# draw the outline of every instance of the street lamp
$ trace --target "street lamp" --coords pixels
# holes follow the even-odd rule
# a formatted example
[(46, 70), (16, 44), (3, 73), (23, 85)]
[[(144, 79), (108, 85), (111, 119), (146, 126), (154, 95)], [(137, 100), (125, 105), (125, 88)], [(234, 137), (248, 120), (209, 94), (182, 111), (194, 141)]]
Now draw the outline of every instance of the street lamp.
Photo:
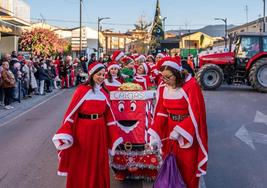
[(101, 17), (103, 18), (98, 17), (98, 23), (97, 21), (98, 25), (98, 36), (97, 49), (97, 53), (98, 51), (97, 56), (99, 60), (99, 53), (100, 55), (99, 50), (100, 43), (99, 38), (100, 26), (100, 22), (105, 19), (110, 19), (110, 17)]
[(224, 22), (225, 24), (225, 50), (227, 47), (227, 18), (215, 18), (215, 20), (220, 20)]
[(265, 7), (266, 3), (265, 5), (265, 0), (263, 0), (263, 32), (265, 32)]

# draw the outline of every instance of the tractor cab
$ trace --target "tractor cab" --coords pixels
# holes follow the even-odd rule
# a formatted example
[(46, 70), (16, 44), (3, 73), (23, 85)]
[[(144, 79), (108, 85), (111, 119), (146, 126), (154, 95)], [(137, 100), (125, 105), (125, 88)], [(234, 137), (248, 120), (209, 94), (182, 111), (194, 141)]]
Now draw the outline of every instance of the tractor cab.
[(249, 35), (248, 34), (246, 35), (238, 35), (235, 41), (235, 57), (236, 63), (238, 67), (246, 67), (246, 65), (252, 57), (253, 57), (263, 51), (262, 45), (264, 38), (266, 43), (267, 41), (267, 35), (265, 38), (261, 36), (251, 35), (253, 34)]

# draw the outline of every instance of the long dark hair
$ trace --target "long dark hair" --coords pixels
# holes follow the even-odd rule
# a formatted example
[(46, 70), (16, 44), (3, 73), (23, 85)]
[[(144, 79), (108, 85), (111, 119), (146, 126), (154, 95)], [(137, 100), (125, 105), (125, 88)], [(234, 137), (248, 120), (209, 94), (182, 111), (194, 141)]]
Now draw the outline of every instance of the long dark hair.
[[(113, 82), (111, 73), (109, 72), (111, 71), (108, 71), (107, 76), (108, 81), (111, 83)], [(118, 74), (117, 75), (119, 79), (124, 80), (121, 74), (121, 72), (119, 68), (118, 70)]]
[[(91, 86), (94, 93), (95, 93), (94, 86), (95, 88), (95, 81), (93, 80), (93, 76), (101, 70), (105, 68), (104, 67), (100, 67), (94, 71), (89, 77), (88, 80), (83, 84), (86, 85), (90, 85)], [(103, 88), (108, 94), (109, 92), (104, 83), (104, 81), (101, 85), (102, 89)]]
[(176, 79), (174, 80), (176, 80), (175, 85), (177, 87), (181, 87), (185, 82), (185, 80), (188, 75), (188, 71), (183, 69), (182, 71), (178, 71), (178, 70), (173, 68), (169, 66), (162, 66), (160, 69), (161, 72), (165, 71), (163, 70), (168, 70), (174, 75)]

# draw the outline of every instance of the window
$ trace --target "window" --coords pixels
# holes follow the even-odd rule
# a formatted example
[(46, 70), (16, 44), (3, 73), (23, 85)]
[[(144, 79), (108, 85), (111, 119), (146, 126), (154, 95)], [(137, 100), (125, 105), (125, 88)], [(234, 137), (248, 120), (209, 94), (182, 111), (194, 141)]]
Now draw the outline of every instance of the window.
[(263, 37), (263, 51), (266, 52), (267, 52), (267, 37)]
[(250, 58), (257, 54), (260, 50), (259, 45), (259, 37), (255, 37), (245, 36), (247, 37), (242, 37), (240, 43), (237, 54), (239, 58)]

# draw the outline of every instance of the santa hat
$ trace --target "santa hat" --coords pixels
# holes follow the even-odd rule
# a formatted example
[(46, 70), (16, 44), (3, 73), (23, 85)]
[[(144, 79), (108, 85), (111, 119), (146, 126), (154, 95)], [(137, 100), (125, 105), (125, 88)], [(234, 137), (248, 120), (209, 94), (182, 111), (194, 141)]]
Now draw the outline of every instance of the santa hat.
[(143, 63), (142, 64), (144, 68), (146, 76), (147, 75), (150, 73), (150, 67), (147, 65), (149, 64)]
[(134, 60), (130, 57), (126, 56), (121, 60), (123, 63), (123, 65), (127, 65), (132, 62), (134, 62)]
[(149, 58), (152, 58), (154, 61), (154, 56), (150, 54), (150, 55), (147, 56), (147, 60)]
[(111, 57), (111, 60), (114, 61), (119, 61), (119, 59), (123, 57), (125, 55), (124, 52), (120, 51), (121, 50), (118, 50), (114, 51), (114, 52)]
[(120, 69), (120, 68), (119, 64), (114, 61), (112, 63), (111, 61), (108, 65), (107, 69), (109, 72), (111, 68), (115, 68)]
[(142, 61), (146, 61), (146, 57), (143, 55), (142, 54), (138, 55), (136, 58), (135, 56), (135, 61), (141, 60)]
[(167, 57), (167, 54), (165, 52), (161, 52), (157, 54), (156, 57), (156, 58), (160, 57), (158, 58), (162, 58)]
[(88, 72), (89, 76), (93, 74), (97, 69), (101, 68), (105, 68), (105, 67), (102, 63), (98, 62), (94, 62), (88, 66)]
[(166, 58), (163, 58), (158, 62), (157, 67), (158, 65), (158, 69), (159, 71), (161, 67), (164, 66), (168, 66), (173, 68), (179, 71), (182, 71), (183, 69), (181, 63), (180, 58), (164, 57)]

